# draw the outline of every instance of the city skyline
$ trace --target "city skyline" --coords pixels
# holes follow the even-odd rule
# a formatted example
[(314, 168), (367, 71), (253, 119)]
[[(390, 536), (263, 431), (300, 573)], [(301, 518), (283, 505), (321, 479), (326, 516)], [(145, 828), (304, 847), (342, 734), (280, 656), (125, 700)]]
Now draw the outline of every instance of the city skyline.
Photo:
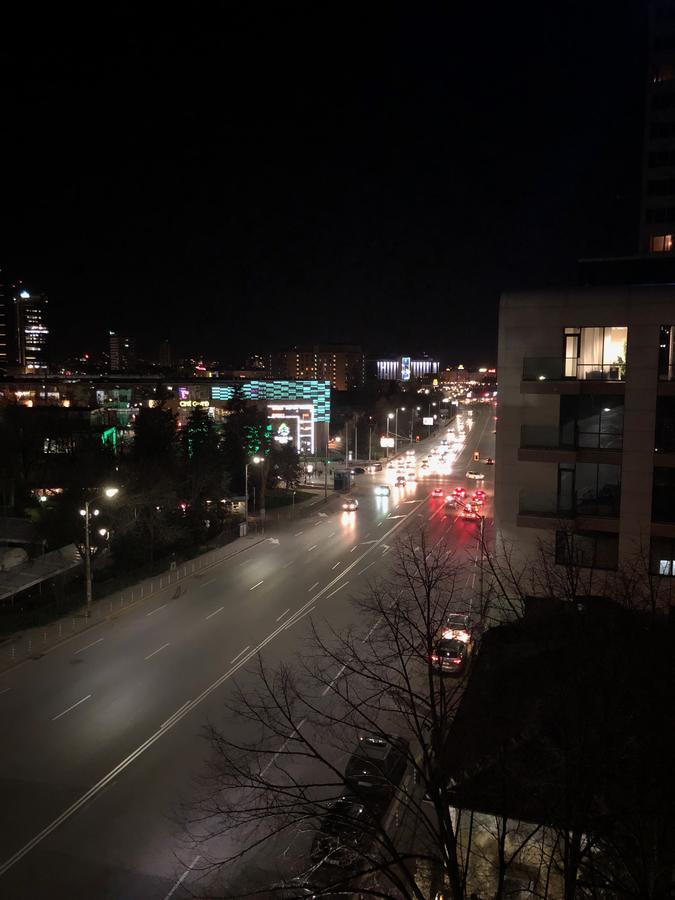
[(270, 13), (262, 26), (239, 7), (223, 25), (207, 21), (146, 23), (117, 8), (107, 34), (75, 49), (65, 27), (57, 47), (39, 26), (32, 31), (31, 67), (21, 66), (19, 48), (4, 52), (13, 77), (5, 92), (5, 112), (20, 133), (37, 124), (52, 137), (48, 145), (15, 141), (9, 147), (12, 170), (2, 265), (50, 294), (53, 346), (60, 355), (84, 350), (94, 334), (116, 329), (147, 344), (158, 322), (173, 346), (218, 357), (232, 343), (255, 350), (311, 342), (357, 343), (366, 329), (374, 352), (387, 352), (402, 326), (417, 347), (458, 358), (495, 356), (497, 299), (502, 289), (573, 282), (578, 257), (632, 252), (637, 245), (646, 21), (639, 3), (618, 8), (575, 3), (556, 13), (527, 4), (519, 13), (428, 12), (421, 17), (363, 15), (356, 30), (348, 19), (333, 22), (323, 11)]

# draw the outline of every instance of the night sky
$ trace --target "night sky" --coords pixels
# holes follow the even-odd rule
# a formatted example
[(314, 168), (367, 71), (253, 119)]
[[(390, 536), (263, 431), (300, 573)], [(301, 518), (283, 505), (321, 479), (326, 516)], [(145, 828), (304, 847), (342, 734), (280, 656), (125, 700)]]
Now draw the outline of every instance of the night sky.
[(167, 336), (179, 351), (235, 361), (244, 352), (307, 341), (361, 342), (370, 352), (431, 352), (450, 362), (494, 359), (499, 291), (574, 281), (577, 257), (634, 253), (637, 239), (645, 42), (643, 2), (585, 2), (557, 4), (232, 3), (183, 5), (173, 17), (158, 5), (155, 19), (140, 19), (124, 3), (105, 7), (108, 19), (63, 18), (27, 20), (3, 38), (1, 95), (4, 126), (0, 266), (49, 294), (55, 350), (62, 353), (103, 347), (109, 327), (137, 334), (140, 349), (154, 356), (159, 340)]

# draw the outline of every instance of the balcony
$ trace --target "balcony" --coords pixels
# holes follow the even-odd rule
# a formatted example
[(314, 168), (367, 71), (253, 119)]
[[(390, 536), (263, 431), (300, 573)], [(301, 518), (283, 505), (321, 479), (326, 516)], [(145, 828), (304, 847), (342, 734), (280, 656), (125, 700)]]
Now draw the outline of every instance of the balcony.
[(560, 357), (528, 357), (523, 360), (522, 382), (570, 381), (603, 382), (615, 382), (620, 383), (625, 381), (626, 365), (618, 363), (607, 364), (581, 363), (574, 357), (570, 358)]
[(609, 497), (579, 500), (570, 506), (566, 504), (554, 493), (524, 491), (520, 494), (517, 521), (519, 527), (548, 528), (559, 528), (563, 524), (567, 526), (573, 525), (579, 529), (591, 529), (613, 533), (618, 532), (619, 527), (618, 510), (618, 497)]
[(621, 463), (622, 435), (618, 434), (591, 432), (570, 429), (570, 440), (566, 440), (556, 426), (541, 426), (521, 425), (520, 443), (518, 453), (518, 460), (526, 462), (604, 462)]

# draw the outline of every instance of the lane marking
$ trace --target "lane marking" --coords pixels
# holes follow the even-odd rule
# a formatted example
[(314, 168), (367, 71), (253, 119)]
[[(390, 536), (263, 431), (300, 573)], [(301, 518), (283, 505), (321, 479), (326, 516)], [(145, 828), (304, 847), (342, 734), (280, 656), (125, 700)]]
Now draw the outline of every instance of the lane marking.
[(309, 589), (308, 587), (308, 591), (313, 591), (317, 586), (318, 588), (319, 582), (315, 582)]
[(290, 608), (289, 608), (283, 612), (276, 620), (278, 623), (290, 610)]
[(296, 560), (292, 560), (284, 564), (283, 568), (286, 568), (293, 564), (293, 562)]
[(262, 584), (263, 584), (264, 580), (261, 580), (258, 582), (250, 588), (249, 587), (249, 591), (251, 591), (253, 590)]
[(332, 681), (327, 685), (322, 693), (322, 696), (325, 696), (332, 688), (335, 683), (339, 678), (345, 669), (347, 664), (344, 664), (340, 669)]
[(327, 599), (333, 596), (345, 587), (350, 583), (349, 581), (345, 581), (343, 584), (334, 591), (327, 595)]
[(200, 587), (208, 586), (209, 585), (213, 583), (218, 579), (216, 578), (212, 578), (208, 580), (200, 583)]
[(153, 615), (154, 613), (163, 609), (169, 604), (166, 603), (146, 613), (146, 617), (149, 616)]
[(332, 566), (332, 570), (336, 569), (336, 568), (342, 564), (341, 561), (339, 561), (334, 565)]
[(375, 560), (370, 563), (363, 569), (359, 572), (358, 571), (357, 576), (362, 575), (368, 569), (372, 566), (375, 565), (378, 560)]
[[(298, 617), (302, 610), (319, 600), (334, 584), (356, 566), (372, 551), (373, 547), (369, 547), (331, 582), (323, 588), (287, 621), (281, 624), (235, 664), (211, 683), (178, 715), (164, 729), (160, 728), (152, 734), (141, 744), (24, 845), (0, 865), (0, 876), (3, 875), (101, 792), (138, 758), (181, 721), (191, 711), (198, 706), (229, 679), (252, 658), (268, 645)], [(399, 522), (391, 527), (384, 535), (383, 539), (394, 533), (403, 523)]]
[(309, 552), (317, 548), (318, 545), (316, 544), (308, 548), (308, 552)]
[(0, 695), (4, 694), (10, 691), (11, 689), (12, 688), (8, 687), (1, 690), (0, 691)]
[(230, 665), (234, 664), (244, 653), (250, 649), (250, 645), (247, 645), (245, 648), (230, 661)]
[(313, 605), (312, 607), (304, 611), (301, 615), (295, 614), (296, 618), (285, 623), (283, 627), (289, 628), (296, 624), (296, 623), (316, 609)]
[(240, 566), (244, 566), (254, 561), (254, 560), (249, 558), (249, 559), (246, 560), (240, 563)]
[(185, 707), (189, 705), (190, 701), (188, 700), (166, 720), (160, 727), (164, 728), (176, 718), (185, 708)]
[(151, 658), (162, 651), (162, 650), (168, 648), (166, 647), (170, 646), (170, 642), (167, 642), (167, 643), (161, 646), (161, 647), (154, 651), (152, 653), (145, 657), (145, 661), (149, 660)]
[(78, 650), (74, 651), (73, 655), (76, 655), (96, 645), (104, 640), (104, 638), (99, 638), (99, 639), (88, 644), (83, 647), (79, 648)]
[(66, 714), (74, 709), (78, 706), (86, 701), (91, 698), (92, 694), (89, 694), (72, 705), (62, 712), (52, 718), (52, 721), (56, 721)]
[(264, 768), (260, 771), (260, 776), (263, 776), (278, 757), (285, 749), (289, 742), (293, 740), (295, 736), (300, 730), (307, 720), (303, 719), (284, 742), (276, 753), (272, 757)]
[(328, 536), (329, 538), (333, 537), (336, 533), (336, 531), (332, 531)]
[(221, 606), (221, 607), (217, 609), (205, 617), (205, 621), (210, 619), (224, 609), (224, 606)]
[(197, 863), (202, 857), (199, 854), (186, 869), (163, 899), (164, 900), (169, 900), (194, 868)]
[(293, 536), (299, 536), (305, 533), (303, 532), (305, 531), (300, 531), (294, 534), (296, 535)]

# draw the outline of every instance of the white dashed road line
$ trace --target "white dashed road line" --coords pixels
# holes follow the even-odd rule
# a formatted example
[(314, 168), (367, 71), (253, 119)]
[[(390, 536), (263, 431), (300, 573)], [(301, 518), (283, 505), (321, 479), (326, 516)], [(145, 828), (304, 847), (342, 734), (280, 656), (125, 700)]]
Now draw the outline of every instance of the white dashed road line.
[(255, 589), (259, 586), (264, 583), (264, 580), (261, 580), (255, 584), (250, 588), (248, 589), (251, 591)]
[(245, 648), (230, 661), (230, 665), (234, 664), (244, 653), (250, 649), (250, 645), (247, 645)]
[(152, 653), (145, 657), (145, 661), (149, 660), (150, 659), (163, 650), (170, 646), (170, 642), (167, 642), (167, 643), (161, 646), (161, 647), (154, 651)]
[(86, 701), (91, 698), (92, 694), (89, 694), (72, 705), (65, 710), (60, 713), (52, 718), (52, 721), (56, 721), (66, 714), (74, 709), (78, 706)]
[(217, 609), (205, 617), (205, 620), (209, 620), (225, 608), (222, 605), (221, 607)]
[(104, 638), (99, 638), (99, 639), (88, 644), (82, 647), (75, 651), (73, 655), (76, 655), (96, 645), (104, 640)]

